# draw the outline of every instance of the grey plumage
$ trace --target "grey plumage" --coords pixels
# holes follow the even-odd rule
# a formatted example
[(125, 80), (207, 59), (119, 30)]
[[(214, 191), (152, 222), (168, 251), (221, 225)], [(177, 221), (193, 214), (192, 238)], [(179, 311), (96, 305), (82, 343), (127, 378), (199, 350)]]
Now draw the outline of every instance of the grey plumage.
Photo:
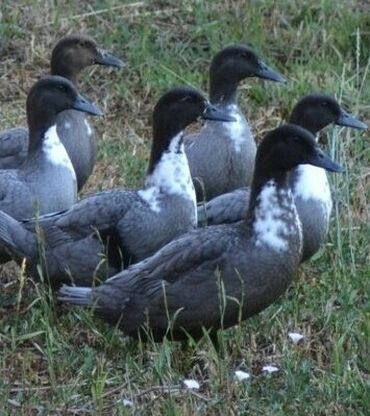
[[(88, 123), (87, 118), (83, 113), (73, 110), (66, 110), (58, 115), (56, 119), (57, 129), (58, 135), (66, 150), (70, 158), (75, 171), (78, 184), (78, 190), (81, 188), (91, 174), (96, 160), (96, 136), (95, 129), (90, 124), (86, 125)], [(19, 127), (3, 130), (0, 134), (0, 169), (15, 169), (20, 167), (26, 160), (28, 154), (29, 134), (28, 129)]]
[(240, 188), (228, 193), (220, 195), (207, 202), (198, 203), (197, 209), (198, 215), (198, 226), (232, 223), (245, 219), (247, 214), (250, 195), (250, 188), (244, 187), (245, 188)]
[[(195, 194), (183, 145), (182, 130), (199, 117), (219, 119), (227, 119), (227, 115), (213, 108), (199, 92), (189, 88), (174, 88), (162, 96), (154, 109), (153, 120), (153, 143), (145, 188), (141, 190), (114, 190), (99, 193), (84, 199), (65, 212), (45, 216), (33, 221), (24, 222), (22, 226), (30, 232), (35, 232), (35, 225), (39, 225), (43, 239), (46, 268), (50, 281), (54, 284), (70, 280), (71, 276), (80, 284), (91, 284), (93, 275), (102, 260), (102, 253), (106, 251), (107, 259), (105, 270), (107, 277), (128, 265), (151, 255), (168, 242), (196, 226), (196, 205)], [(17, 255), (17, 243), (13, 243), (9, 237), (0, 235), (0, 240), (11, 254), (19, 260), (25, 251), (21, 246)], [(42, 260), (34, 248), (27, 260), (32, 265), (31, 270), (35, 270), (35, 265)], [(1, 225), (2, 229), (13, 229), (8, 235), (22, 235), (24, 231), (17, 233), (16, 228), (2, 215), (0, 221), (7, 221), (9, 225)]]
[(14, 170), (4, 170), (0, 171), (0, 209), (18, 219), (31, 217), (38, 213), (42, 214), (65, 209), (77, 201), (77, 192), (75, 175), (71, 175), (69, 170), (62, 166), (55, 166), (51, 165), (41, 157), (35, 157), (35, 161), (40, 162), (36, 165), (31, 166), (27, 163), (22, 165), (22, 169)]
[(309, 259), (319, 250), (322, 243), (325, 242), (328, 233), (331, 208), (329, 211), (326, 206), (318, 201), (312, 200), (307, 201), (297, 194), (295, 197), (295, 202), (301, 223), (304, 237), (301, 262), (307, 261)]
[[(154, 212), (140, 196), (137, 191), (115, 190), (100, 193), (84, 199), (67, 212), (50, 215), (31, 221), (18, 222), (2, 213), (0, 217), (0, 226), (2, 230), (6, 229), (7, 233), (0, 231), (1, 248), (20, 263), (24, 257), (30, 266), (29, 272), (37, 277), (37, 264), (44, 263), (50, 282), (54, 285), (73, 281), (79, 284), (91, 284), (95, 275), (101, 281), (113, 275), (129, 264), (139, 261), (151, 255), (168, 242), (195, 226), (194, 205), (179, 196), (162, 196), (162, 212)], [(38, 226), (43, 247), (41, 253), (37, 242), (36, 232)]]
[(12, 169), (17, 167), (21, 165), (26, 158), (28, 151), (28, 129), (21, 127), (15, 127), (0, 131), (0, 169)]
[(27, 99), (27, 117), (30, 128), (30, 148), (26, 159), (18, 169), (0, 170), (0, 209), (17, 219), (31, 217), (38, 213), (42, 214), (69, 208), (77, 199), (76, 177), (71, 163), (65, 150), (58, 137), (55, 123), (57, 114), (67, 109), (76, 109), (94, 114), (101, 114), (99, 110), (78, 94), (76, 89), (71, 82), (64, 78), (56, 76), (48, 76), (36, 82), (29, 92)]
[(91, 232), (86, 234), (70, 233), (65, 232), (56, 225), (58, 215), (45, 216), (38, 219), (20, 222), (0, 211), (0, 238), (2, 251), (19, 263), (26, 259), (27, 272), (36, 278), (40, 278), (38, 265), (42, 265), (44, 277), (51, 285), (56, 286), (64, 282), (75, 282), (74, 275), (78, 272), (78, 278), (76, 282), (90, 285), (95, 279), (98, 283), (122, 269), (116, 264), (109, 265), (106, 261), (106, 248), (105, 243), (100, 237), (98, 233)]
[[(231, 105), (227, 106), (220, 106), (232, 116), (237, 117), (237, 121), (229, 123), (209, 121), (202, 128), (199, 133), (186, 136), (185, 139), (186, 153), (189, 161), (190, 170), (193, 178), (197, 178), (204, 189), (204, 199), (208, 200), (228, 191), (242, 187), (250, 183), (253, 173), (256, 147), (251, 129), (246, 119), (239, 109), (236, 105)], [(231, 138), (232, 135), (231, 130), (235, 124), (239, 124), (236, 128), (236, 134), (240, 137), (234, 141)], [(201, 193), (197, 192), (198, 201), (203, 199), (198, 197)], [(206, 158), (207, 163), (203, 163)]]
[(66, 213), (59, 216), (55, 224), (63, 231), (74, 236), (88, 236), (95, 229), (103, 232), (107, 231), (108, 235), (114, 232), (119, 241), (122, 252), (123, 258), (125, 264), (133, 263), (151, 255), (170, 240), (193, 228), (195, 224), (194, 205), (189, 201), (178, 195), (168, 195), (164, 194), (160, 197), (161, 211), (157, 213), (151, 209), (146, 201), (141, 198), (138, 191), (117, 190), (104, 192), (85, 199), (76, 205)]
[[(244, 241), (243, 234), (250, 232), (239, 225), (222, 225), (200, 230), (196, 230), (167, 245), (154, 256), (135, 265), (105, 283), (94, 291), (85, 291), (83, 296), (78, 296), (77, 304), (96, 304), (97, 314), (105, 320), (113, 324), (120, 322), (120, 328), (128, 335), (136, 337), (139, 330), (144, 337), (147, 322), (153, 331), (155, 340), (160, 341), (167, 333), (170, 338), (179, 339), (186, 338), (186, 332), (196, 339), (202, 336), (203, 328), (218, 330), (222, 324), (224, 328), (240, 323), (239, 319), (244, 319), (257, 313), (266, 307), (285, 291), (297, 266), (296, 258), (299, 257), (299, 238), (293, 241), (296, 248), (289, 253), (289, 259), (277, 254), (274, 258), (264, 256), (264, 250), (255, 247), (252, 242)], [(75, 288), (62, 288), (61, 301), (75, 303)], [(173, 329), (169, 331), (169, 318), (174, 322)], [(222, 318), (219, 314), (225, 300), (225, 305)], [(243, 261), (243, 253), (249, 256)], [(223, 299), (223, 291), (228, 300)]]
[[(77, 177), (77, 186), (79, 191), (91, 175), (96, 159), (96, 135), (93, 127), (88, 122), (85, 114), (74, 110), (67, 110), (57, 115), (56, 120), (58, 135), (70, 158)], [(71, 35), (64, 37), (56, 44), (53, 50), (51, 60), (51, 74), (65, 77), (76, 85), (79, 73), (86, 67), (94, 64), (109, 65), (117, 67), (122, 67), (124, 63), (106, 52), (99, 50), (95, 42), (88, 37)], [(27, 128), (11, 128), (0, 132), (0, 169), (18, 169), (27, 158), (29, 145), (29, 133)]]
[[(298, 167), (293, 169), (290, 179), (290, 184), (295, 200), (303, 231), (303, 242), (302, 261), (306, 261), (316, 253), (327, 236), (332, 205), (329, 186), (325, 171), (319, 168)], [(311, 94), (302, 98), (294, 108), (290, 117), (290, 122), (304, 127), (315, 135), (326, 126), (332, 123), (364, 130), (367, 126), (343, 110), (333, 97), (322, 94)], [(250, 195), (250, 189), (246, 187), (218, 196), (203, 204), (198, 204), (198, 225), (211, 225), (236, 222), (246, 218), (248, 204)], [(317, 190), (307, 193), (307, 188), (316, 186)], [(303, 176), (306, 169), (310, 169), (307, 175)]]
[(302, 239), (299, 221), (287, 178), (287, 172), (299, 163), (311, 163), (336, 171), (340, 168), (319, 150), (311, 134), (297, 126), (287, 125), (273, 131), (264, 139), (257, 153), (256, 165), (247, 220), (235, 224), (210, 227), (195, 230), (178, 238), (165, 246), (153, 256), (135, 265), (111, 278), (99, 287), (90, 289), (84, 288), (62, 287), (59, 293), (60, 301), (81, 305), (93, 305), (95, 312), (106, 321), (119, 326), (127, 335), (145, 337), (152, 334), (155, 341), (161, 341), (166, 336), (173, 339), (184, 339), (189, 335), (195, 338), (201, 337), (204, 329), (213, 333), (219, 329), (232, 326), (264, 309), (280, 296), (290, 284), (299, 264)]
[(96, 131), (84, 113), (73, 110), (67, 110), (58, 115), (57, 120), (57, 131), (61, 141), (65, 147), (71, 161), (76, 174), (77, 182), (77, 190), (79, 191), (87, 181), (91, 174), (95, 165), (97, 152)]
[(281, 82), (286, 81), (280, 74), (266, 66), (253, 50), (243, 45), (235, 45), (224, 48), (212, 60), (209, 73), (210, 79), (210, 101), (235, 118), (234, 123), (226, 123), (210, 121), (197, 133), (185, 137), (185, 146), (191, 172), (197, 192), (197, 200), (209, 200), (219, 195), (250, 184), (253, 175), (256, 147), (251, 129), (245, 117), (237, 105), (237, 88), (242, 80), (249, 77), (254, 77)]

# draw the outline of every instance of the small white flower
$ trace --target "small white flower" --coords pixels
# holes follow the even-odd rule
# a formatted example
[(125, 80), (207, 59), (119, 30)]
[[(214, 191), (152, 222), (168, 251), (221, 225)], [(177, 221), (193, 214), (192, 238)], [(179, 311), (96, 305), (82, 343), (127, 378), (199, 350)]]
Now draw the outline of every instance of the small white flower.
[(235, 375), (238, 381), (242, 381), (247, 380), (250, 378), (250, 374), (244, 371), (238, 370), (236, 372), (235, 370)]
[(131, 400), (125, 399), (124, 400), (123, 398), (122, 403), (125, 407), (132, 407), (134, 404)]
[(263, 366), (262, 371), (264, 371), (271, 374), (272, 373), (279, 371), (279, 368), (275, 366), (271, 365), (265, 365), (267, 366)]
[(290, 339), (294, 344), (298, 344), (304, 337), (302, 334), (296, 333), (290, 332), (292, 333), (288, 333), (288, 336)]
[(199, 383), (196, 380), (192, 379), (187, 379), (182, 382), (185, 384), (186, 388), (191, 389), (198, 390), (200, 387)]

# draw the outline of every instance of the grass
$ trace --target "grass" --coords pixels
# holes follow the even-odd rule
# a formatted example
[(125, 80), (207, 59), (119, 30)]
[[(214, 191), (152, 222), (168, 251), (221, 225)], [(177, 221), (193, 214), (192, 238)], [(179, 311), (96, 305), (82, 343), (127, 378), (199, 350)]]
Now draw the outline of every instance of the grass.
[[(93, 318), (89, 311), (67, 310), (55, 305), (47, 288), (24, 277), (20, 268), (8, 266), (2, 268), (0, 282), (0, 414), (107, 415), (145, 414), (162, 415), (236, 415), (368, 415), (370, 391), (370, 315), (369, 194), (370, 154), (367, 135), (337, 128), (329, 128), (322, 141), (334, 158), (347, 166), (346, 174), (331, 176), (335, 203), (329, 239), (321, 251), (300, 270), (295, 283), (281, 300), (256, 317), (221, 335), (222, 355), (217, 354), (207, 338), (187, 349), (176, 343), (144, 344), (126, 338), (118, 331)], [(85, 192), (117, 186), (139, 186), (143, 181), (150, 142), (150, 113), (156, 99), (171, 85), (185, 83), (207, 89), (207, 68), (212, 55), (228, 43), (242, 42), (252, 44), (269, 64), (277, 68), (290, 79), (286, 87), (253, 80), (243, 83), (239, 98), (258, 137), (286, 117), (294, 104), (305, 93), (319, 90), (335, 94), (351, 112), (370, 123), (370, 10), (368, 2), (359, 0), (333, 1), (286, 0), (186, 1), (121, 2), (114, 0), (68, 2), (4, 1), (0, 4), (0, 91), (1, 113), (0, 128), (25, 123), (24, 104), (27, 91), (37, 77), (47, 71), (51, 47), (63, 34), (80, 31), (92, 35), (101, 45), (127, 60), (127, 70), (120, 72), (94, 68), (85, 72), (81, 80), (81, 90), (105, 109), (106, 117), (94, 121), (99, 133), (99, 160)], [(287, 338), (290, 330), (304, 334), (304, 341), (295, 345)], [(183, 379), (198, 380), (201, 389), (192, 391), (184, 388)], [(233, 374), (238, 369), (250, 372), (250, 380), (238, 382)], [(265, 364), (274, 364), (280, 370), (271, 374), (261, 371)]]

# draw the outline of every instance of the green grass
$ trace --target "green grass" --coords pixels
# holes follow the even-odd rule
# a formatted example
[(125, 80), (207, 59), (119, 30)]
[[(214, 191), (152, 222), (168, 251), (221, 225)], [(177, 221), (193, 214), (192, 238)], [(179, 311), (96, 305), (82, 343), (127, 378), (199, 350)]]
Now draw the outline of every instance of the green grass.
[[(347, 174), (332, 176), (335, 204), (328, 242), (312, 261), (302, 267), (294, 284), (280, 300), (258, 316), (221, 335), (222, 355), (217, 354), (207, 338), (186, 349), (177, 343), (145, 344), (131, 340), (94, 318), (89, 311), (67, 310), (55, 305), (47, 288), (24, 277), (19, 268), (3, 267), (0, 280), (0, 414), (114, 415), (139, 414), (170, 415), (370, 415), (370, 269), (369, 182), (370, 156), (368, 135), (331, 127), (323, 137), (323, 143), (334, 158), (347, 166)], [(23, 123), (25, 94), (36, 78), (47, 70), (52, 45), (64, 34), (79, 31), (92, 35), (101, 45), (127, 60), (127, 69), (120, 72), (94, 68), (85, 72), (81, 80), (81, 90), (105, 109), (104, 120), (94, 120), (100, 135), (98, 164), (85, 192), (117, 186), (140, 186), (144, 177), (150, 142), (150, 114), (155, 100), (170, 86), (186, 82), (207, 91), (207, 68), (212, 55), (226, 44), (240, 42), (252, 44), (269, 64), (279, 69), (290, 81), (285, 87), (253, 80), (243, 83), (239, 98), (258, 136), (286, 118), (295, 102), (306, 93), (321, 90), (336, 95), (351, 112), (370, 123), (370, 6), (364, 0), (314, 1), (305, 0), (167, 1), (137, 2), (134, 6), (117, 0), (70, 2), (4, 1), (0, 5), (0, 93), (1, 111), (0, 128)], [(185, 378), (195, 378), (200, 384), (200, 390), (192, 392), (183, 388)], [(242, 383), (235, 381), (234, 372), (238, 368), (248, 371), (252, 378)], [(304, 333), (304, 342), (293, 345), (287, 335), (291, 330)], [(275, 364), (280, 371), (269, 375), (261, 371), (265, 364)], [(122, 399), (130, 400), (134, 406), (125, 406)]]

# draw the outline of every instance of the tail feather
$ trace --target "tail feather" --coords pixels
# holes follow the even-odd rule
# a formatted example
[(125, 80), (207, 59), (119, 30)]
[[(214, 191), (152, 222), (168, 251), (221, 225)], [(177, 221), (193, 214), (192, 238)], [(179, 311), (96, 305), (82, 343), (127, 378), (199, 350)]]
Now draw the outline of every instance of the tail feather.
[(5, 251), (12, 257), (16, 259), (24, 259), (22, 258), (32, 259), (37, 253), (37, 235), (26, 229), (24, 227), (21, 223), (2, 211), (0, 211), (0, 252)]
[(84, 287), (78, 287), (63, 285), (58, 292), (58, 299), (62, 302), (71, 304), (84, 306), (92, 304), (92, 288)]

